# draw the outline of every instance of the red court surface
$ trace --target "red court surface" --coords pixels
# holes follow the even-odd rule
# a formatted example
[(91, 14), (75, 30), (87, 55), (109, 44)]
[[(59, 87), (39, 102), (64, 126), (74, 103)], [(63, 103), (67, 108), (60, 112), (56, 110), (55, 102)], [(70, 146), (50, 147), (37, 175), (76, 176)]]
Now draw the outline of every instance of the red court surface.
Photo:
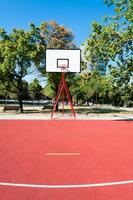
[(0, 200), (133, 200), (133, 121), (98, 121), (58, 120), (45, 121), (41, 120), (1, 120), (0, 123)]

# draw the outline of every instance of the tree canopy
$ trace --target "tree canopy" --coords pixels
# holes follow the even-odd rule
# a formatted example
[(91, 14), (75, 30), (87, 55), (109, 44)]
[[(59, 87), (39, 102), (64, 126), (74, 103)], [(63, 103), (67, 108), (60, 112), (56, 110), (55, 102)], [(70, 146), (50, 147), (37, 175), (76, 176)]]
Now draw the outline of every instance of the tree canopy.
[[(80, 73), (82, 74), (67, 73), (68, 86), (70, 87), (71, 93), (75, 101), (81, 101), (83, 104), (86, 101), (100, 102), (105, 102), (105, 103), (113, 101), (114, 106), (115, 105), (133, 104), (132, 99), (133, 91), (133, 22), (133, 0), (105, 0), (106, 6), (113, 6), (114, 10), (114, 16), (104, 16), (104, 21), (100, 23), (94, 21), (92, 24), (92, 33), (84, 43), (84, 57), (91, 65), (93, 69), (91, 73)], [(48, 22), (44, 22), (37, 26), (33, 23), (30, 24), (29, 30), (17, 29), (13, 29), (11, 33), (7, 33), (3, 28), (0, 28), (0, 96), (8, 96), (19, 100), (21, 112), (23, 112), (23, 100), (27, 98), (35, 98), (37, 99), (42, 98), (42, 94), (51, 98), (54, 96), (57, 91), (60, 78), (60, 73), (47, 73), (45, 64), (46, 62), (45, 51), (47, 48), (72, 49), (76, 48), (73, 34), (69, 29), (62, 25), (60, 25), (55, 21)], [(41, 74), (42, 77), (46, 77), (47, 84), (43, 90), (36, 78), (30, 84), (25, 81), (25, 77), (30, 74), (34, 75), (34, 70), (37, 74)], [(106, 67), (108, 72), (107, 75), (101, 76), (100, 71), (101, 66)], [(85, 69), (86, 65), (82, 62), (82, 68)]]
[[(45, 52), (46, 48), (70, 48), (75, 47), (73, 40), (73, 36), (71, 31), (70, 31), (62, 25), (58, 25), (55, 21), (49, 22), (43, 22), (38, 28), (32, 23), (30, 26), (29, 32), (21, 29), (13, 29), (11, 34), (7, 34), (3, 28), (0, 29), (0, 68), (1, 80), (4, 84), (7, 90), (17, 94), (19, 101), (21, 112), (23, 112), (23, 95), (24, 91), (23, 84), (23, 80), (27, 74), (32, 73), (35, 69), (43, 75), (41, 76), (47, 76), (47, 80), (50, 82), (53, 89), (57, 89), (57, 87), (59, 80), (59, 73), (52, 74), (46, 73), (45, 66)], [(16, 89), (12, 91), (12, 84)]]
[(133, 18), (133, 0), (105, 0), (105, 3), (109, 6), (114, 6), (114, 10), (115, 12), (114, 16), (108, 16), (104, 17), (104, 23), (102, 24), (95, 22), (93, 22), (92, 26), (93, 30), (91, 36), (86, 40), (84, 44), (85, 48), (85, 58), (92, 64), (95, 69), (99, 67), (99, 63), (102, 62), (104, 66), (108, 67), (110, 71), (110, 75), (112, 78), (112, 88), (117, 96), (121, 96), (121, 100), (125, 100), (129, 97), (131, 92), (129, 90), (133, 75)]

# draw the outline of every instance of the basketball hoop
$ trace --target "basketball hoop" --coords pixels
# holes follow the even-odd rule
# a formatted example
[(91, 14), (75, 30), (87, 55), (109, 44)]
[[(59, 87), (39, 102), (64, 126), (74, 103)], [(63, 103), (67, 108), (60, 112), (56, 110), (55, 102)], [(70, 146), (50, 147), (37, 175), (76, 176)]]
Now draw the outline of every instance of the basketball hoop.
[(61, 67), (59, 68), (61, 68), (61, 72), (65, 72), (63, 73), (69, 72), (68, 68), (67, 68), (63, 66)]
[(62, 102), (62, 110), (64, 116), (64, 94), (66, 94), (66, 96), (70, 105), (71, 111), (73, 114), (74, 118), (76, 118), (76, 117), (73, 106), (69, 90), (66, 82), (65, 75), (66, 72), (80, 72), (80, 62), (81, 54), (80, 49), (69, 50), (55, 49), (47, 49), (46, 52), (46, 71), (49, 72), (61, 72), (61, 79), (59, 84), (58, 91), (56, 95), (55, 101), (52, 112), (51, 116), (51, 120), (52, 118), (59, 100), (61, 96)]

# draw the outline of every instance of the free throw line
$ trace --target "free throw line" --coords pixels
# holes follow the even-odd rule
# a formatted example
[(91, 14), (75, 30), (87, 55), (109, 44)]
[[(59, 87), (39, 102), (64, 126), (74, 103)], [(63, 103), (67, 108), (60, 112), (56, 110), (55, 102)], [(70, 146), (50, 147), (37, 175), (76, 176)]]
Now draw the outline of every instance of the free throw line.
[(110, 182), (101, 183), (87, 184), (67, 185), (46, 185), (40, 184), (42, 185), (36, 184), (28, 184), (12, 183), (4, 182), (0, 182), (0, 186), (4, 186), (19, 187), (34, 188), (39, 188), (54, 189), (58, 189), (73, 188), (84, 188), (99, 187), (114, 186), (118, 185), (122, 185), (133, 184), (133, 180), (126, 180), (128, 181), (124, 181)]
[(46, 156), (79, 156), (81, 154), (79, 153), (74, 153), (72, 152), (68, 153), (70, 152), (64, 153), (52, 152), (50, 153), (45, 153)]

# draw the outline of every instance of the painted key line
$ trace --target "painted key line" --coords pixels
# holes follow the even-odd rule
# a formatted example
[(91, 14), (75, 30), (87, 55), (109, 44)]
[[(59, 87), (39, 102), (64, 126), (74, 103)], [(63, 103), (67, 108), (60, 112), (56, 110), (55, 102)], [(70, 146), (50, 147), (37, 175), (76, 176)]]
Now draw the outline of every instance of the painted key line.
[(81, 154), (78, 152), (79, 153), (75, 152), (77, 153), (73, 152), (61, 152), (63, 153), (59, 152), (60, 153), (56, 152), (51, 152), (49, 153), (45, 153), (46, 156), (78, 156)]

